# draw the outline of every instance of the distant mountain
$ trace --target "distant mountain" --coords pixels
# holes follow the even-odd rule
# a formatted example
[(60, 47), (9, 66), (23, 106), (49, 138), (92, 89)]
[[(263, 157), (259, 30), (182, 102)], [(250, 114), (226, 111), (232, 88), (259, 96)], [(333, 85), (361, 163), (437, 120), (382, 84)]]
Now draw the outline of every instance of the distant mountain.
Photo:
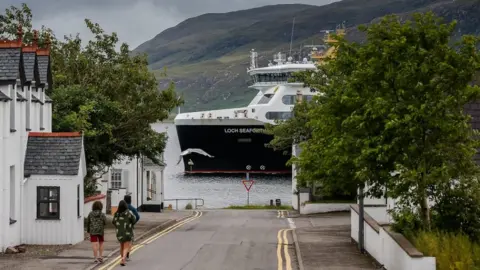
[[(252, 9), (226, 13), (206, 14), (186, 20), (176, 26), (162, 32), (152, 39), (140, 45), (134, 52), (147, 52), (151, 69), (161, 71), (166, 66), (169, 79), (173, 79), (179, 92), (184, 94), (186, 101), (183, 111), (226, 108), (234, 106), (242, 106), (248, 104), (257, 91), (248, 88), (249, 79), (246, 73), (246, 69), (249, 63), (249, 52), (252, 48), (259, 52), (260, 63), (266, 63), (277, 51), (289, 51), (293, 17), (295, 17), (294, 41), (293, 45), (297, 58), (309, 52), (305, 49), (300, 53), (301, 45), (317, 44), (321, 43), (321, 30), (335, 29), (336, 25), (346, 22), (347, 28), (347, 38), (357, 40), (363, 38), (356, 28), (359, 24), (366, 24), (377, 21), (383, 16), (394, 13), (407, 17), (414, 12), (432, 10), (449, 21), (455, 19), (459, 21), (457, 34), (480, 34), (480, 0), (344, 0), (324, 6), (314, 6), (297, 4), (268, 6)], [(161, 79), (161, 84), (165, 85), (169, 80)]]

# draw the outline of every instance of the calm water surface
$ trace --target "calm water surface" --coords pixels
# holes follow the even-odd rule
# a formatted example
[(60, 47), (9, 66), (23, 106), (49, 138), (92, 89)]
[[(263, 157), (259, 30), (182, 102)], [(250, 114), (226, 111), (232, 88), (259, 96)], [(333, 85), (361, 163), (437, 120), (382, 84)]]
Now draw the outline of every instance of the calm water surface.
[[(154, 129), (159, 132), (167, 132), (169, 137), (165, 153), (165, 157), (167, 165), (165, 172), (165, 199), (186, 198), (204, 198), (206, 208), (220, 208), (232, 205), (246, 205), (247, 193), (241, 181), (245, 179), (240, 176), (191, 176), (183, 174), (184, 169), (183, 160), (177, 165), (180, 155), (180, 148), (175, 127), (173, 124), (161, 124), (152, 125)], [(281, 199), (283, 204), (291, 205), (291, 176), (250, 176), (255, 183), (250, 190), (250, 204), (268, 204), (271, 199)], [(179, 208), (184, 206), (187, 202), (179, 203)], [(166, 206), (171, 203), (175, 208), (175, 202), (166, 202)]]

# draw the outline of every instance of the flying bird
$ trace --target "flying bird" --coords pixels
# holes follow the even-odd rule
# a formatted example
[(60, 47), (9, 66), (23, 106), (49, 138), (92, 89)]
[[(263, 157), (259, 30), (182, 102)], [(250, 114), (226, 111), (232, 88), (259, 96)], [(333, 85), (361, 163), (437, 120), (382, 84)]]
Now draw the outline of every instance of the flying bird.
[(179, 160), (177, 163), (177, 166), (181, 161), (183, 156), (193, 153), (197, 153), (212, 158), (214, 157), (203, 150), (198, 148), (190, 148), (186, 150), (185, 150), (182, 152), (181, 152)]

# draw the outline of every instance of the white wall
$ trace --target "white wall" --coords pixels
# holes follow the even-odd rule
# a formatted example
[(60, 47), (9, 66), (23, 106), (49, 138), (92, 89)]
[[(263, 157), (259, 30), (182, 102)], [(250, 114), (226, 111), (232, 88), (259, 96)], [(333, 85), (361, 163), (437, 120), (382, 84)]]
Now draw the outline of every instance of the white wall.
[[(295, 194), (297, 190), (297, 166), (294, 164), (292, 164), (292, 205), (293, 209), (298, 210), (299, 210), (298, 196), (300, 195), (296, 194)], [(297, 144), (293, 144), (292, 147), (292, 156), (297, 156), (299, 155), (301, 151), (299, 146)]]
[[(412, 255), (406, 252), (395, 240), (391, 235), (387, 232), (388, 228), (380, 226), (375, 220), (371, 219), (376, 228), (374, 228), (364, 220), (364, 245), (367, 252), (388, 270), (436, 270), (436, 264), (435, 257), (425, 257), (417, 250), (413, 248), (410, 252), (415, 254)], [(355, 240), (358, 244), (359, 216), (355, 210), (351, 209), (351, 238)], [(372, 218), (365, 212), (365, 220)]]
[(345, 211), (349, 211), (350, 207), (350, 204), (340, 203), (306, 203), (308, 204), (301, 205), (300, 208), (300, 214), (306, 214), (304, 215), (322, 213), (334, 212)]
[[(1, 178), (0, 190), (2, 193), (0, 197), (0, 252), (9, 246), (21, 244), (21, 208), (20, 206), (21, 200), (20, 196), (21, 190), (20, 184), (23, 178), (23, 162), (25, 150), (25, 146), (24, 139), (26, 135), (25, 123), (22, 119), (23, 114), (22, 109), (26, 108), (22, 102), (17, 102), (16, 92), (21, 92), (20, 88), (13, 93), (9, 90), (14, 89), (14, 85), (0, 86), (0, 91), (12, 98), (12, 101), (6, 102), (2, 102), (1, 120), (2, 130), (0, 142), (0, 180)], [(15, 110), (15, 126), (16, 132), (10, 132), (10, 107), (15, 102), (16, 105)], [(10, 217), (18, 222), (10, 224)], [(13, 185), (11, 185), (11, 177), (14, 177)], [(13, 211), (11, 216), (11, 206)], [(11, 193), (14, 197), (12, 199)]]
[[(75, 244), (83, 241), (84, 236), (83, 204), (84, 200), (83, 193), (83, 180), (81, 176), (45, 176), (32, 175), (25, 184), (25, 187), (23, 225), (24, 232), (22, 242), (26, 244), (58, 245), (63, 244)], [(60, 220), (37, 220), (37, 201), (37, 186), (60, 186)], [(77, 185), (80, 184), (80, 210), (81, 216), (77, 216)], [(80, 173), (83, 173), (81, 168)]]

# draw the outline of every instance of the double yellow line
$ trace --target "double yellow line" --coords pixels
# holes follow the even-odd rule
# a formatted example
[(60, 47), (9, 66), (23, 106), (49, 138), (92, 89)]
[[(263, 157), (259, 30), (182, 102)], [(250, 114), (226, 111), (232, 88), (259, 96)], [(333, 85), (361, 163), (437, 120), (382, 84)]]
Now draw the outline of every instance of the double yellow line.
[[(161, 237), (169, 233), (185, 224), (190, 222), (199, 218), (203, 215), (203, 213), (196, 210), (194, 215), (165, 229), (158, 233), (157, 233), (141, 242), (141, 243), (133, 246), (130, 252), (130, 254), (132, 254), (139, 249), (144, 246), (151, 243)], [(115, 268), (121, 261), (121, 256), (119, 255), (110, 262), (103, 266), (98, 269), (100, 270), (110, 270)]]
[(289, 247), (289, 243), (288, 239), (287, 232), (293, 230), (291, 229), (283, 229), (278, 231), (277, 238), (278, 242), (277, 247), (277, 252), (278, 270), (283, 270), (282, 248), (283, 246), (283, 250), (285, 259), (285, 270), (292, 270), (291, 258), (288, 251)]
[(277, 218), (284, 218), (287, 216), (285, 216), (287, 212), (286, 210), (278, 210), (277, 213)]

